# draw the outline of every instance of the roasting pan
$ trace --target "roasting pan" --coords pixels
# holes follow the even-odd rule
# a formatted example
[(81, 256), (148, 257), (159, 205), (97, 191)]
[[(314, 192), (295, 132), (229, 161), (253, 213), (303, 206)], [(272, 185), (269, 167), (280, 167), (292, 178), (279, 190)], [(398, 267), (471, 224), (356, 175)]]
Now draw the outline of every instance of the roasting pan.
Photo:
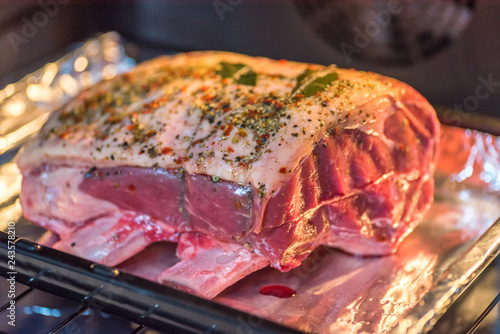
[[(324, 332), (343, 329), (358, 332), (418, 333), (439, 330), (439, 319), (456, 310), (456, 299), (467, 297), (467, 291), (476, 289), (474, 282), (497, 256), (500, 251), (500, 198), (495, 192), (475, 188), (443, 176), (437, 180), (436, 208), (403, 244), (399, 256), (380, 259), (355, 258), (336, 251), (317, 250), (307, 265), (334, 263), (337, 271), (344, 267), (345, 273), (335, 277), (320, 268), (308, 270), (306, 278), (310, 283), (301, 282), (295, 301), (289, 302), (260, 296), (253, 291), (264, 283), (290, 283), (299, 280), (300, 272), (281, 274), (268, 268), (251, 275), (223, 293), (212, 302), (163, 286), (146, 279), (136, 263), (113, 269), (44, 246), (36, 242), (45, 231), (22, 218), (18, 198), (21, 177), (11, 161), (24, 140), (39, 129), (50, 111), (85, 86), (133, 67), (136, 62), (126, 54), (121, 38), (115, 33), (107, 33), (90, 40), (55, 62), (0, 91), (0, 117), (4, 117), (0, 126), (0, 228), (5, 231), (0, 233), (0, 274), (8, 278), (15, 277), (15, 292), (10, 296), (11, 284), (2, 280), (0, 331), (10, 333), (47, 333), (127, 333), (267, 333)], [(438, 108), (443, 123), (500, 135), (500, 121)], [(339, 299), (338, 290), (328, 290), (337, 299), (329, 304), (318, 297), (328, 284), (335, 285), (339, 279), (367, 283), (349, 306)], [(489, 295), (487, 303), (471, 313), (465, 329), (474, 333), (500, 299), (497, 286)], [(393, 267), (398, 274), (411, 273), (393, 278), (382, 294), (388, 298), (380, 299), (379, 287), (388, 284), (388, 278), (383, 273)], [(45, 89), (63, 77), (69, 87), (55, 92)], [(387, 305), (391, 310), (387, 313), (368, 312), (370, 303)], [(16, 327), (8, 325), (11, 300), (15, 300)], [(345, 314), (334, 309), (348, 309), (354, 321), (339, 324), (333, 316), (346, 319)], [(310, 309), (317, 306), (330, 310), (316, 315)], [(369, 270), (380, 275), (365, 279)], [(425, 250), (421, 257), (415, 256), (415, 249)], [(431, 227), (438, 221), (440, 227), (439, 233)], [(172, 252), (172, 246), (163, 245), (163, 250)], [(442, 215), (442, 210), (451, 208), (450, 214)], [(426, 265), (431, 269), (424, 271), (418, 269)], [(266, 314), (266, 307), (275, 311)], [(407, 290), (411, 296), (401, 295)], [(398, 285), (399, 291), (391, 292)]]

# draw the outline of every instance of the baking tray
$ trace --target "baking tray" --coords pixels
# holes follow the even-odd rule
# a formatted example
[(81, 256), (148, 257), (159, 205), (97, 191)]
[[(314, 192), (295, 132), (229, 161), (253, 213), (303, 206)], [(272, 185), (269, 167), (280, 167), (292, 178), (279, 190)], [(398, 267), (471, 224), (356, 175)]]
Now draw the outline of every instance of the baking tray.
[[(299, 267), (287, 273), (268, 268), (256, 272), (227, 289), (211, 302), (205, 301), (193, 302), (193, 297), (148, 281), (149, 308), (143, 311), (144, 305), (135, 305), (138, 311), (147, 312), (151, 308), (166, 319), (180, 317), (188, 322), (198, 320), (194, 314), (211, 314), (202, 318), (210, 324), (210, 318), (221, 320), (218, 327), (238, 325), (232, 320), (239, 319), (239, 328), (266, 331), (266, 327), (283, 329), (261, 319), (265, 318), (305, 332), (334, 332), (339, 331), (379, 333), (416, 333), (429, 331), (439, 318), (495, 257), (500, 250), (500, 197), (495, 186), (499, 180), (498, 146), (490, 145), (497, 138), (468, 129), (469, 147), (464, 165), (451, 173), (437, 175), (435, 202), (422, 222), (401, 245), (397, 254), (386, 257), (356, 257), (324, 247), (319, 248)], [(14, 225), (16, 234), (29, 240), (38, 240), (45, 231), (23, 219), (18, 199), (21, 177), (12, 161), (13, 153), (25, 139), (37, 131), (50, 112), (83, 88), (105, 77), (111, 77), (133, 66), (135, 62), (125, 54), (120, 37), (114, 33), (107, 33), (87, 42), (59, 61), (46, 65), (43, 69), (0, 91), (0, 142), (0, 188), (0, 229), (5, 230)], [(158, 266), (159, 260), (169, 257), (175, 260), (174, 247), (167, 243), (157, 243), (120, 265), (118, 272), (104, 267), (101, 273), (114, 272), (130, 278), (124, 287), (127, 291), (137, 292), (145, 281), (136, 276), (151, 280), (166, 267)], [(44, 258), (36, 254), (37, 247), (22, 247), (26, 261), (33, 264), (35, 260), (45, 258), (55, 268), (70, 270), (61, 278), (78, 272), (98, 280), (124, 284), (114, 276), (97, 277), (92, 263), (80, 262), (44, 248)], [(276, 284), (283, 285), (296, 289), (296, 296), (288, 300), (258, 294), (260, 287)], [(108, 312), (132, 319), (138, 314), (124, 312), (109, 300), (104, 305)], [(476, 126), (487, 124), (491, 129), (493, 122), (478, 122), (475, 116), (461, 114), (461, 126), (466, 126), (476, 119)], [(175, 312), (164, 312), (168, 305), (155, 302), (169, 297), (178, 307)], [(80, 288), (75, 280), (66, 293)], [(210, 312), (214, 308), (224, 310), (222, 316)], [(139, 297), (128, 302), (139, 304)], [(153, 327), (161, 327), (160, 323), (152, 322)], [(234, 312), (220, 304), (239, 310)], [(82, 266), (67, 266), (73, 262)], [(3, 266), (1, 274), (7, 274)], [(193, 305), (201, 305), (193, 310)]]

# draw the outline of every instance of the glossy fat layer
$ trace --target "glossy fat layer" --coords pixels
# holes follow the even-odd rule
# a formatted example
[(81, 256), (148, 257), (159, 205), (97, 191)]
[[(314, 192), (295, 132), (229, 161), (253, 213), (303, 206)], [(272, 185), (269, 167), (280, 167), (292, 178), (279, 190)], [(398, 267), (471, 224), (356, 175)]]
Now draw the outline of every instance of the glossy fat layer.
[[(237, 183), (249, 184), (267, 193), (277, 190), (289, 178), (289, 174), (330, 130), (356, 127), (375, 135), (387, 116), (387, 110), (412, 89), (393, 79), (370, 73), (309, 64), (272, 60), (222, 52), (198, 52), (163, 57), (144, 63), (129, 73), (90, 88), (52, 115), (40, 134), (24, 150), (17, 162), (25, 175), (43, 164), (67, 164), (84, 168), (126, 166), (173, 168), (181, 168), (190, 174), (204, 174)], [(316, 77), (333, 72), (339, 77), (318, 93), (308, 97), (293, 92), (299, 77), (307, 69), (316, 70)], [(257, 74), (256, 86), (240, 84), (230, 78), (224, 78), (218, 74), (222, 62), (244, 64)], [(431, 108), (421, 96), (414, 94), (413, 99), (421, 108)]]

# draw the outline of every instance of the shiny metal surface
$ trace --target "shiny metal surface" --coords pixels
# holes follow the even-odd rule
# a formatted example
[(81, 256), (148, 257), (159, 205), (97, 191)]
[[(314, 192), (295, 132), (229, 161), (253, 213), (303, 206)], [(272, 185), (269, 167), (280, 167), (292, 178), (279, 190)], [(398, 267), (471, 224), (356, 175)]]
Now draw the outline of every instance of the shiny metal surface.
[[(266, 268), (247, 277), (219, 295), (215, 301), (264, 317), (307, 332), (406, 333), (416, 333), (429, 331), (439, 318), (460, 294), (500, 251), (500, 221), (495, 222), (500, 215), (500, 194), (488, 185), (498, 184), (498, 173), (493, 173), (494, 177), (482, 184), (468, 183), (469, 177), (460, 179), (453, 175), (442, 175), (437, 181), (435, 202), (421, 224), (408, 237), (395, 255), (386, 257), (357, 257), (327, 248), (319, 248), (298, 268), (286, 273)], [(24, 101), (24, 111), (17, 116), (24, 115), (29, 118), (1, 131), (0, 144), (4, 143), (3, 152), (19, 144), (42, 124), (41, 120), (12, 140), (8, 136), (58, 106), (58, 100), (43, 101), (47, 94), (36, 95), (36, 91), (29, 92), (30, 85), (44, 85), (43, 77), (52, 64), (38, 72), (37, 80), (25, 78), (21, 87), (16, 83), (14, 93), (0, 91), (0, 114), (4, 119), (17, 118), (4, 105), (14, 98)], [(16, 234), (34, 240), (38, 240), (44, 231), (23, 219), (18, 199), (21, 178), (14, 164), (10, 161), (0, 166), (0, 229), (5, 229), (9, 221), (16, 221)], [(119, 269), (152, 279), (168, 265), (164, 258), (175, 259), (175, 250), (170, 243), (154, 245), (121, 265)], [(80, 68), (88, 68), (97, 58), (87, 58), (87, 67), (77, 65), (78, 55), (56, 62), (57, 69), (52, 75), (48, 88), (58, 77), (59, 98), (67, 98), (83, 87)], [(461, 170), (471, 171), (471, 175), (498, 168), (498, 151), (483, 150), (488, 157), (489, 166), (483, 163), (479, 169), (474, 159), (467, 159)], [(284, 299), (258, 294), (261, 287), (276, 284), (285, 285), (297, 291), (295, 298)], [(478, 143), (468, 154), (483, 155)], [(123, 64), (131, 65), (130, 61), (121, 53)], [(69, 75), (66, 84), (60, 80), (64, 73)], [(61, 72), (69, 66), (72, 72)], [(105, 77), (104, 65), (100, 70)], [(114, 44), (120, 51), (120, 44)], [(32, 99), (37, 96), (43, 100)]]
[[(347, 332), (374, 333), (391, 331), (395, 333), (415, 333), (428, 331), (470, 282), (499, 251), (500, 234), (498, 222), (480, 238), (481, 234), (494, 222), (499, 213), (499, 198), (464, 189), (456, 192), (446, 189), (439, 189), (435, 203), (423, 221), (403, 243), (396, 255), (379, 258), (358, 258), (336, 251), (317, 253), (299, 268), (288, 273), (280, 273), (271, 269), (265, 269), (243, 280), (217, 298), (220, 302), (263, 316), (267, 316), (308, 332)], [(289, 285), (297, 291), (297, 296), (290, 300), (272, 299), (258, 294), (258, 287), (271, 284)]]
[(0, 91), (0, 155), (20, 144), (26, 138), (37, 131), (43, 125), (49, 112), (56, 109), (81, 90), (103, 79), (109, 79), (135, 65), (135, 61), (125, 55), (120, 38), (116, 33), (107, 33), (90, 40), (70, 54), (55, 62), (47, 64), (41, 69), (27, 76), (18, 82), (10, 84)]

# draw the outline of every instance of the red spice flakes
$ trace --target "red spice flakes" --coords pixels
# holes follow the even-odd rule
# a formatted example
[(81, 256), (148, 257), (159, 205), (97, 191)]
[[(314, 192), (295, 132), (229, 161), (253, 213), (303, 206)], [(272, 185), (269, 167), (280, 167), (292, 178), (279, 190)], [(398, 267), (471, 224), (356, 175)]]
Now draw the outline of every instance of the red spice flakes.
[(131, 184), (130, 184), (126, 187), (132, 192), (134, 192), (136, 189), (135, 185)]
[(233, 153), (236, 151), (230, 146), (228, 146), (228, 150), (227, 148), (228, 152)]
[(151, 130), (147, 132), (146, 135), (147, 138), (150, 138), (156, 135), (157, 133), (156, 131), (152, 130)]
[(189, 157), (178, 157), (175, 162), (179, 164), (181, 163), (189, 160)]
[(276, 111), (277, 111), (283, 108), (284, 107), (284, 103), (280, 102), (276, 102), (275, 105), (275, 107)]
[(233, 124), (231, 122), (227, 127), (225, 131), (224, 132), (224, 136), (227, 136), (225, 137), (229, 136), (229, 135), (231, 132), (233, 128)]
[(162, 82), (156, 81), (157, 82), (153, 82), (149, 87), (150, 92), (151, 91), (155, 89), (160, 86)]
[(283, 167), (281, 169), (280, 167), (279, 173), (285, 174), (286, 173), (286, 169), (287, 168)]
[(145, 109), (141, 111), (141, 114), (150, 114), (154, 111), (151, 109)]
[(234, 205), (236, 209), (241, 209), (243, 205), (242, 204), (239, 200), (235, 200)]
[(171, 154), (172, 152), (172, 148), (170, 147), (166, 147), (162, 149), (161, 153), (164, 154)]
[(110, 123), (117, 123), (121, 121), (122, 119), (120, 117), (113, 115), (112, 115), (108, 117), (107, 120)]
[(68, 139), (70, 132), (71, 131), (67, 130), (59, 134), (59, 137), (62, 139)]
[(201, 99), (204, 101), (205, 101), (209, 102), (213, 100), (218, 96), (214, 95), (205, 95), (207, 96), (203, 96)]
[(204, 85), (200, 87), (200, 90), (204, 92), (205, 92), (210, 88), (208, 86)]
[(127, 126), (126, 129), (126, 130), (130, 131), (134, 129), (135, 125), (133, 124), (131, 124)]
[(232, 110), (232, 108), (230, 107), (225, 107), (227, 108), (223, 108), (223, 113), (226, 113)]
[(259, 114), (257, 110), (253, 109), (251, 110), (249, 110), (249, 116), (252, 117), (257, 116)]
[(145, 104), (144, 105), (143, 107), (147, 109), (155, 109), (159, 107), (161, 103), (166, 101), (166, 99), (165, 97), (161, 97), (157, 99)]

